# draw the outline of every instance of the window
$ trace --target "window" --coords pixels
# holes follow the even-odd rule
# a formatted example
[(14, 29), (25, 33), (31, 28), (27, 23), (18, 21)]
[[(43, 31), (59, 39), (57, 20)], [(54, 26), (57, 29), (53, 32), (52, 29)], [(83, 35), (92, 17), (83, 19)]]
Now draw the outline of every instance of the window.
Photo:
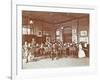
[(27, 28), (23, 28), (23, 32), (22, 30), (23, 33), (21, 34), (27, 34)]
[(22, 30), (22, 34), (24, 35), (28, 35), (33, 34), (33, 28), (30, 28), (30, 25), (23, 25)]
[(76, 29), (72, 29), (72, 42), (77, 43), (77, 30)]
[(56, 32), (56, 39), (59, 40), (60, 40), (60, 31), (58, 29)]
[(60, 36), (60, 31), (57, 30), (56, 32), (56, 36)]
[(57, 40), (60, 40), (60, 37), (56, 37)]
[(84, 31), (80, 31), (80, 42), (87, 42), (88, 44), (88, 38), (87, 31), (85, 29)]
[(80, 35), (83, 36), (87, 36), (87, 31), (80, 31)]
[(32, 29), (28, 28), (23, 27), (23, 28), (22, 34), (26, 35), (24, 34), (28, 35), (31, 34), (31, 30)]
[(80, 42), (87, 42), (88, 44), (88, 37), (80, 37)]

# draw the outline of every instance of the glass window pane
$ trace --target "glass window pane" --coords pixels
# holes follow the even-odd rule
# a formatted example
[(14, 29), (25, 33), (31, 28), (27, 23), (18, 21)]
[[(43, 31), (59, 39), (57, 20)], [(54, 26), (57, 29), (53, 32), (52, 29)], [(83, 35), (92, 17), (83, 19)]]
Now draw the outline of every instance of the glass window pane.
[(80, 42), (87, 42), (88, 44), (88, 37), (80, 37)]
[(30, 34), (30, 30), (31, 29), (27, 28), (28, 34)]
[(60, 31), (56, 31), (56, 35), (60, 35)]
[(27, 34), (27, 28), (23, 28), (23, 33), (21, 34)]

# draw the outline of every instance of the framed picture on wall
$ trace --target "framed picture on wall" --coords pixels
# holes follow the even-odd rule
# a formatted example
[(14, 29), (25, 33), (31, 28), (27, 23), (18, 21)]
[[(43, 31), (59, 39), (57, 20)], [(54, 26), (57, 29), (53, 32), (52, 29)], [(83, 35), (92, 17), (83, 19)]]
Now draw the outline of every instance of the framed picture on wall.
[[(80, 72), (82, 75), (86, 75), (90, 73), (90, 74), (96, 72), (96, 64), (94, 60), (96, 60), (95, 47), (95, 35), (94, 37), (95, 31), (95, 15), (96, 9), (93, 7), (86, 6), (88, 7), (81, 6), (69, 5), (56, 4), (58, 5), (50, 4), (45, 4), (41, 3), (41, 4), (27, 2), (27, 3), (16, 2), (17, 1), (13, 0), (14, 2), (13, 4), (12, 2), (12, 14), (14, 15), (12, 18), (12, 64), (12, 68), (11, 72), (12, 80), (26, 80), (29, 78), (30, 80), (37, 79), (60, 77), (65, 77), (69, 75), (73, 76), (76, 75), (80, 75)], [(88, 41), (89, 48), (88, 48), (84, 51), (80, 42), (80, 35), (83, 36), (87, 36), (89, 43)], [(31, 29), (30, 30), (32, 34), (26, 34), (28, 30), (26, 29)], [(30, 19), (31, 21), (31, 28), (28, 28), (27, 24), (28, 25), (30, 25)], [(86, 54), (88, 54), (91, 56), (86, 56)], [(81, 42), (83, 39), (82, 37)], [(87, 53), (84, 52), (87, 51)]]

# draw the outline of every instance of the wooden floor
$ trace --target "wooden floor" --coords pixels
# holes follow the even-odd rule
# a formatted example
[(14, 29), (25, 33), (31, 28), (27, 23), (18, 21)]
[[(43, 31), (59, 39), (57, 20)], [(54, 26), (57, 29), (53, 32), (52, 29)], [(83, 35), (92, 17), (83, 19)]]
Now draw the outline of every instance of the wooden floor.
[(45, 59), (43, 59), (36, 61), (31, 61), (27, 63), (25, 63), (24, 59), (23, 62), (23, 66), (22, 64), (23, 68), (24, 69), (31, 69), (42, 68), (40, 69), (45, 68), (54, 68), (67, 67), (72, 67), (85, 66), (89, 66), (89, 58), (85, 57), (87, 58), (73, 58), (69, 57), (67, 58), (61, 58), (56, 60), (56, 59), (53, 60), (49, 58)]

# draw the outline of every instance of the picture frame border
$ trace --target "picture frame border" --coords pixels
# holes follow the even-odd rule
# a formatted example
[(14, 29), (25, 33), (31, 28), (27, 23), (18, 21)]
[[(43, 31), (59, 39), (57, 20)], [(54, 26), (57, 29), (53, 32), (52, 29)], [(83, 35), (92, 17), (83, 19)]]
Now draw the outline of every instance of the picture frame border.
[[(12, 44), (11, 44), (12, 45), (12, 48), (11, 49), (12, 49), (12, 53), (11, 53), (11, 79), (14, 80), (16, 78), (17, 79), (17, 76), (18, 76), (18, 79), (23, 75), (19, 76), (19, 74), (18, 74), (18, 69), (17, 66), (18, 66), (18, 60), (14, 60), (14, 58), (13, 58), (13, 52), (15, 52), (14, 50), (16, 50), (16, 53), (17, 53), (17, 50), (16, 49), (19, 47), (16, 45), (16, 49), (13, 48), (14, 45), (13, 45), (13, 41), (15, 40), (13, 39), (13, 35), (12, 35), (12, 38), (11, 39), (12, 39)], [(43, 6), (43, 5), (28, 5), (26, 4), (26, 5), (24, 5), (24, 6), (50, 7), (50, 8), (74, 8), (74, 7), (69, 7), (67, 6), (66, 7), (65, 6), (64, 7), (62, 6), (60, 7), (60, 6)], [(16, 8), (15, 12), (16, 11), (15, 13), (16, 13), (16, 22), (15, 23), (17, 23), (17, 10), (18, 8), (17, 8), (18, 6), (23, 6), (23, 4), (16, 4), (16, 7), (13, 5), (14, 8)], [(77, 9), (90, 9), (90, 10), (94, 10), (95, 11), (96, 9), (95, 8), (91, 8), (91, 7), (89, 8), (88, 6), (87, 8), (80, 8), (80, 7), (77, 7)], [(15, 41), (17, 45), (17, 24), (16, 24), (16, 41)], [(13, 17), (11, 17), (12, 20), (11, 21), (12, 26), (11, 27), (13, 27), (13, 21), (14, 20)], [(13, 60), (16, 62), (16, 69), (15, 66), (13, 65)], [(11, 34), (13, 34), (14, 33), (13, 28), (11, 28), (11, 30), (12, 31)], [(12, 8), (12, 12), (11, 13), (12, 13), (12, 15), (15, 15), (13, 12), (14, 12)], [(18, 55), (16, 54), (16, 59), (18, 58)], [(96, 70), (95, 71), (93, 71), (95, 74), (97, 71)], [(91, 73), (90, 71), (89, 73)], [(75, 9), (76, 9), (76, 6)], [(13, 50), (14, 49), (14, 50)], [(47, 70), (48, 71), (48, 70)]]

